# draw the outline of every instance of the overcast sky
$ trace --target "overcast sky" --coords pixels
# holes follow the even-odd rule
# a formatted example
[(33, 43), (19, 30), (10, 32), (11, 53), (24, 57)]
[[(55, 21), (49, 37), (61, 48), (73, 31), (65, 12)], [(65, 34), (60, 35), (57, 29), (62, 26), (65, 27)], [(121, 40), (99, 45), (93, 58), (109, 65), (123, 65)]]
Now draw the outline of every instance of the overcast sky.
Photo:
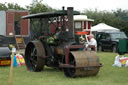
[[(74, 9), (82, 11), (82, 10), (87, 9), (93, 9), (97, 8), (99, 10), (115, 10), (119, 8), (124, 9), (128, 9), (128, 0), (43, 0), (42, 4), (43, 3), (44, 3), (50, 6), (51, 7), (59, 9), (63, 8), (61, 7), (63, 6), (68, 7), (68, 6), (72, 7), (70, 6), (74, 7)], [(8, 3), (12, 2), (14, 3), (18, 3), (20, 6), (25, 7), (25, 5), (29, 5), (32, 1), (33, 0), (0, 0), (0, 3), (8, 2)]]

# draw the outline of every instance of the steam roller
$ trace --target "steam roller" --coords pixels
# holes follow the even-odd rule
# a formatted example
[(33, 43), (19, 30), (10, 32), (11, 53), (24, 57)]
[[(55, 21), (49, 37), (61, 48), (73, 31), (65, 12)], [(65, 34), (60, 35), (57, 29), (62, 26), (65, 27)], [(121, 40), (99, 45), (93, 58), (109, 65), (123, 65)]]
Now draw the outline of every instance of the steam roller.
[[(32, 31), (36, 33), (33, 34), (37, 35), (37, 38), (32, 40), (26, 45), (25, 52), (25, 62), (27, 67), (29, 71), (39, 72), (43, 70), (44, 66), (46, 66), (54, 68), (63, 69), (64, 73), (67, 77), (71, 77), (88, 76), (93, 76), (97, 75), (101, 66), (99, 59), (95, 51), (85, 51), (86, 46), (84, 45), (87, 43), (81, 43), (79, 38), (81, 38), (80, 36), (90, 35), (88, 34), (84, 34), (89, 32), (82, 32), (84, 31), (79, 29), (79, 30), (74, 28), (73, 15), (79, 15), (80, 13), (76, 11), (73, 11), (73, 7), (68, 7), (66, 11), (63, 6), (63, 10), (59, 10), (54, 12), (48, 12), (33, 14), (22, 17), (24, 19), (30, 19), (32, 25), (32, 22), (34, 26), (34, 20), (40, 19), (39, 20), (39, 22), (41, 26), (36, 26), (38, 27), (36, 28), (41, 27), (39, 32), (37, 33), (34, 31)], [(79, 31), (81, 33), (76, 33)], [(84, 38), (83, 36), (82, 41)]]

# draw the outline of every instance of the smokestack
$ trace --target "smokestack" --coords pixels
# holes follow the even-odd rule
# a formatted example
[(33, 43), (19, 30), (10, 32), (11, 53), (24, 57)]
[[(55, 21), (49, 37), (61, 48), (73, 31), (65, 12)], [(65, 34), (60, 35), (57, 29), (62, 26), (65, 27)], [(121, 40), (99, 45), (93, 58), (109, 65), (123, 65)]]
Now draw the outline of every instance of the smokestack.
[(70, 35), (67, 37), (71, 38), (74, 38), (74, 31), (73, 22), (74, 24), (73, 19), (73, 7), (68, 7), (67, 9), (68, 19), (69, 31), (68, 35)]
[(63, 5), (62, 10), (65, 10), (65, 7)]

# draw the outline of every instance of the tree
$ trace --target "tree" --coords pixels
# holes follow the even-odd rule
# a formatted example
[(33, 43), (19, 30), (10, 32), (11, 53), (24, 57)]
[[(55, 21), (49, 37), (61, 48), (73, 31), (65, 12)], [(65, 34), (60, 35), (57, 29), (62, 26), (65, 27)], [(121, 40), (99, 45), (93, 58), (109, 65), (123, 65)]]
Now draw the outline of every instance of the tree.
[(93, 25), (95, 25), (99, 23), (105, 23), (109, 25), (114, 26), (117, 22), (118, 24), (119, 18), (120, 17), (116, 17), (112, 12), (104, 11), (98, 11), (96, 8), (94, 11), (90, 10), (83, 10), (85, 11), (81, 14), (84, 14), (88, 16), (90, 18), (94, 19), (94, 21)]
[(0, 3), (0, 10), (5, 10), (5, 11), (9, 9), (22, 10), (26, 10), (24, 8), (19, 5), (15, 3), (3, 3), (5, 4)]
[(26, 9), (22, 7), (16, 3), (15, 4), (13, 3), (8, 3), (7, 6), (8, 9), (12, 9), (19, 10), (24, 10)]
[(5, 4), (7, 3), (2, 4), (1, 2), (0, 5), (0, 10), (7, 10), (8, 9), (6, 5)]
[(33, 2), (28, 6), (27, 7), (28, 11), (29, 9), (30, 14), (42, 12), (46, 12), (56, 10), (54, 9), (53, 9), (47, 5), (44, 4), (43, 5), (42, 0), (38, 1), (39, 0), (33, 0)]
[(122, 31), (126, 31), (125, 32), (128, 36), (128, 29), (127, 31), (128, 27), (128, 23), (127, 25), (128, 21), (128, 10), (116, 9), (118, 10), (112, 12), (116, 15), (114, 16), (120, 17), (120, 24), (119, 22), (118, 27), (120, 27)]

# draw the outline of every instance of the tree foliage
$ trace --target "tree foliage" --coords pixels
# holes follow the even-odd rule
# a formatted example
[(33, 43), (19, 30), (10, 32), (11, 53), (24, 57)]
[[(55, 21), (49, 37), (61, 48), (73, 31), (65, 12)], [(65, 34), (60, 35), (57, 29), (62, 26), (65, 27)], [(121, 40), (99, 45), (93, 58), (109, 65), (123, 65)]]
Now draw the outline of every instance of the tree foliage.
[(20, 10), (24, 10), (26, 9), (22, 7), (16, 3), (3, 3), (5, 4), (0, 3), (0, 10), (7, 10), (11, 9)]
[(120, 18), (120, 22), (118, 26), (118, 27), (122, 28), (120, 29), (128, 33), (128, 29), (127, 31), (128, 27), (128, 10), (117, 9), (119, 10), (112, 12), (116, 15), (115, 16)]
[(115, 14), (111, 12), (105, 11), (97, 11), (97, 9), (93, 11), (91, 10), (83, 10), (85, 11), (81, 14), (84, 14), (88, 16), (88, 18), (90, 18), (94, 19), (94, 21), (93, 25), (95, 25), (99, 23), (105, 23), (110, 25), (114, 25), (118, 22), (120, 18), (115, 16)]
[(6, 5), (1, 3), (0, 4), (0, 10), (7, 10), (8, 9)]
[(15, 4), (11, 3), (8, 3), (7, 5), (8, 9), (12, 9), (19, 10), (24, 10), (26, 9), (22, 7), (16, 3)]
[(44, 4), (43, 5), (42, 0), (38, 1), (39, 0), (33, 0), (33, 2), (28, 6), (27, 7), (28, 11), (29, 9), (30, 14), (42, 12), (46, 12), (56, 10), (54, 9), (53, 9), (47, 5)]

